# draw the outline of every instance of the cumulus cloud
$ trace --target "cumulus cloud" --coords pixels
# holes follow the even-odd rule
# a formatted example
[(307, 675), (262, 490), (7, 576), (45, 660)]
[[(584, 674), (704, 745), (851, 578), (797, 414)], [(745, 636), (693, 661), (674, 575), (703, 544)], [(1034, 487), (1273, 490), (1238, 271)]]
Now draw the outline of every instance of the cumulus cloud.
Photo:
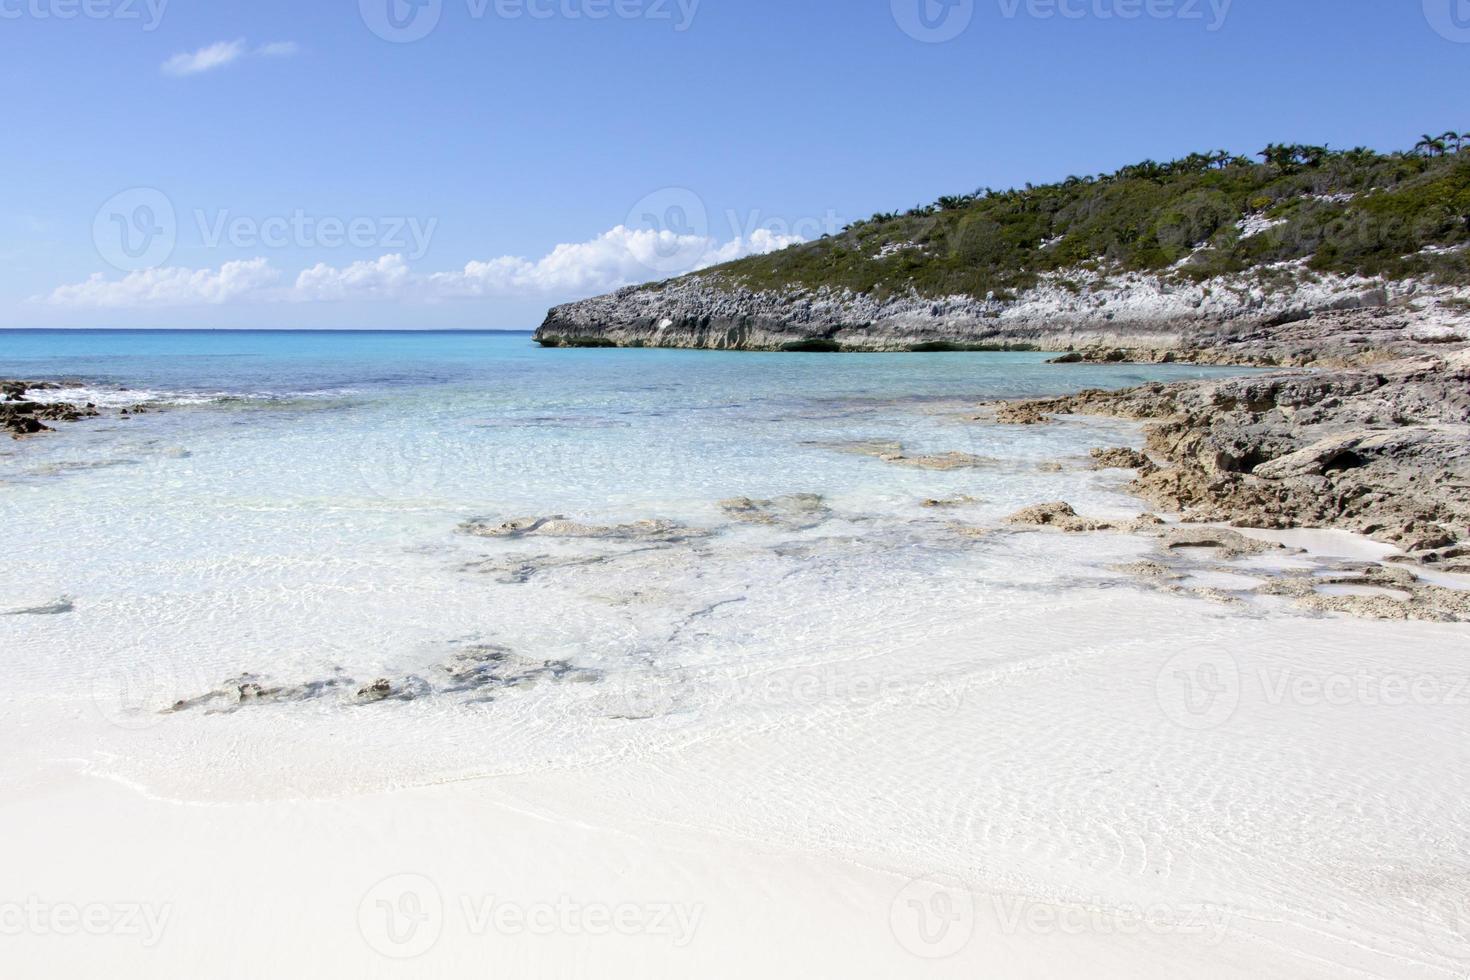
[(259, 296), (280, 279), (280, 272), (270, 267), (265, 258), (223, 263), (219, 270), (167, 267), (132, 272), (119, 280), (108, 280), (101, 274), (95, 274), (85, 282), (59, 287), (47, 298), (50, 303), (61, 306), (104, 308), (171, 307), (202, 305), (217, 305)]
[(196, 74), (220, 68), (237, 60), (245, 53), (245, 41), (242, 39), (233, 41), (222, 41), (202, 48), (197, 51), (177, 54), (162, 64), (162, 71), (166, 74), (177, 76), (184, 76)]
[(509, 256), (486, 261), (471, 261), (460, 272), (440, 273), (427, 277), (431, 292), (436, 298), (533, 293), (596, 293), (635, 283), (700, 269), (752, 254), (762, 254), (799, 243), (802, 239), (759, 229), (748, 239), (738, 237), (722, 245), (705, 237), (618, 226), (588, 242), (558, 245), (549, 254), (535, 261)]
[(403, 257), (397, 254), (384, 256), (374, 261), (360, 261), (343, 268), (337, 268), (321, 263), (300, 273), (287, 299), (298, 301), (340, 301), (358, 299), (404, 299), (415, 289), (415, 279)]
[(309, 302), (378, 301), (435, 302), (496, 296), (537, 296), (575, 298), (708, 267), (753, 254), (764, 254), (804, 241), (800, 236), (777, 234), (763, 228), (721, 244), (710, 238), (619, 226), (587, 242), (559, 245), (538, 260), (509, 256), (467, 263), (461, 271), (415, 273), (401, 254), (392, 254), (339, 267), (321, 263), (301, 271), (289, 285), (279, 285), (285, 275), (263, 258), (225, 263), (218, 271), (171, 267), (134, 272), (112, 281), (97, 273), (86, 282), (58, 287), (41, 302), (63, 306), (104, 308), (208, 305), (232, 302)]

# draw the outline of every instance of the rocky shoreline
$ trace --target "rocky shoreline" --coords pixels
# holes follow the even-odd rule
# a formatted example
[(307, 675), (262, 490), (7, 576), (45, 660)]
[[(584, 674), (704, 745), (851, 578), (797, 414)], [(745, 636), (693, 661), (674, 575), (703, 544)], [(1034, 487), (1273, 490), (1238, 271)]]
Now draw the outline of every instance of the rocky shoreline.
[(1279, 368), (1280, 372), (1234, 379), (1150, 385), (1119, 392), (1092, 390), (1068, 398), (995, 404), (980, 418), (1003, 424), (1039, 424), (1064, 414), (1108, 415), (1147, 421), (1147, 455), (1131, 488), (1152, 505), (1195, 521), (1264, 528), (1330, 528), (1355, 532), (1402, 549), (1410, 562), (1470, 574), (1470, 301), (1463, 290), (1423, 283), (1318, 275), (1298, 263), (1241, 277), (1192, 285), (1141, 274), (1106, 277), (1078, 271), (1043, 278), (1041, 285), (1016, 298), (885, 299), (826, 291), (755, 292), (698, 275), (553, 308), (535, 338), (545, 346), (647, 346), (755, 350), (920, 351), (956, 349), (1028, 349), (1060, 352), (1059, 370), (1084, 370), (1087, 362), (1173, 362)]
[(1369, 309), (1389, 311), (1417, 308), (1429, 331), (1438, 318), (1456, 319), (1467, 299), (1460, 291), (1424, 283), (1315, 273), (1299, 262), (1196, 283), (1151, 273), (1106, 274), (1081, 268), (1047, 275), (1020, 296), (952, 296), (939, 298), (900, 293), (884, 297), (827, 289), (754, 290), (705, 274), (634, 288), (552, 308), (534, 338), (544, 346), (672, 347), (731, 350), (928, 351), (957, 350), (1126, 351), (1130, 360), (1174, 360), (1204, 337), (1268, 329), (1342, 311)]
[(57, 382), (10, 379), (0, 379), (0, 429), (10, 433), (14, 440), (54, 430), (47, 422), (73, 422), (100, 415), (96, 405), (89, 403), (80, 405), (64, 402), (37, 402), (26, 397), (32, 392), (61, 390), (63, 386)]
[[(1131, 489), (1151, 504), (1193, 521), (1272, 529), (1307, 527), (1349, 530), (1404, 550), (1407, 560), (1451, 572), (1470, 572), (1470, 342), (1454, 332), (1416, 333), (1412, 315), (1382, 310), (1326, 315), (1278, 327), (1236, 332), (1202, 332), (1179, 350), (1180, 358), (1211, 364), (1290, 365), (1288, 370), (1239, 378), (1147, 385), (1122, 391), (1089, 390), (1063, 398), (993, 404), (981, 418), (1001, 424), (1044, 424), (1057, 414), (1102, 415), (1146, 421), (1147, 447)], [(1122, 360), (1117, 351), (1095, 350), (1074, 360)]]

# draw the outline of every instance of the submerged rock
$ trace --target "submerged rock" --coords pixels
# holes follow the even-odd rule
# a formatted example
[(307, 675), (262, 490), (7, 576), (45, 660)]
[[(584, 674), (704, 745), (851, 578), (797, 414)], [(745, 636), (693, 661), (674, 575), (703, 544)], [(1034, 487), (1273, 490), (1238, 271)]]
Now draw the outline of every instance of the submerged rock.
[(793, 494), (771, 499), (759, 500), (743, 497), (722, 501), (719, 505), (725, 514), (737, 522), (757, 525), (778, 526), (794, 530), (803, 530), (818, 526), (830, 518), (832, 514), (821, 495), (814, 494)]
[(844, 452), (873, 457), (892, 464), (937, 471), (982, 468), (997, 465), (998, 461), (990, 458), (956, 451), (940, 454), (912, 456), (907, 454), (902, 444), (895, 442), (869, 442), (826, 444), (831, 448)]
[(393, 701), (409, 701), (432, 696), (474, 694), (464, 703), (484, 703), (500, 690), (527, 688), (543, 680), (585, 682), (599, 679), (599, 672), (580, 668), (564, 660), (539, 660), (523, 657), (500, 645), (460, 643), (454, 653), (428, 669), (425, 676), (411, 675), (395, 680), (383, 676), (365, 683), (352, 679), (339, 671), (326, 678), (295, 684), (277, 684), (260, 675), (245, 673), (197, 696), (178, 701), (163, 713), (177, 713), (204, 708), (211, 714), (232, 713), (247, 707), (290, 704), (317, 700), (336, 693), (345, 703), (363, 706)]
[(461, 570), (494, 576), (497, 583), (515, 585), (524, 584), (545, 572), (566, 568), (582, 567), (601, 564), (616, 560), (622, 554), (566, 557), (553, 555), (515, 555), (485, 559), (465, 564)]
[(74, 599), (69, 596), (62, 596), (52, 602), (36, 606), (0, 611), (0, 616), (41, 616), (62, 615), (75, 611)]
[(921, 506), (928, 509), (945, 509), (962, 507), (979, 504), (983, 502), (977, 498), (969, 496), (958, 496), (944, 499), (933, 498), (923, 501)]
[[(1372, 563), (1312, 558), (1304, 551), (1250, 538), (1226, 528), (1168, 528), (1156, 533), (1160, 558), (1113, 567), (1115, 571), (1130, 575), (1145, 586), (1173, 594), (1244, 603), (1253, 598), (1272, 597), (1288, 599), (1307, 612), (1346, 614), (1368, 619), (1470, 622), (1470, 592), (1447, 588), (1423, 581), (1409, 569)], [(1289, 558), (1292, 564), (1246, 563), (1241, 560), (1275, 553)], [(1191, 587), (1189, 580), (1199, 578), (1211, 583), (1220, 577), (1240, 582), (1237, 588), (1212, 584)]]
[(373, 703), (387, 699), (393, 694), (393, 686), (390, 680), (382, 678), (358, 690), (357, 699), (363, 703)]
[(709, 532), (666, 520), (645, 520), (619, 526), (603, 526), (580, 523), (560, 516), (519, 518), (497, 523), (493, 520), (479, 519), (468, 521), (459, 527), (462, 532), (478, 537), (512, 539), (531, 537), (674, 543), (707, 536)]

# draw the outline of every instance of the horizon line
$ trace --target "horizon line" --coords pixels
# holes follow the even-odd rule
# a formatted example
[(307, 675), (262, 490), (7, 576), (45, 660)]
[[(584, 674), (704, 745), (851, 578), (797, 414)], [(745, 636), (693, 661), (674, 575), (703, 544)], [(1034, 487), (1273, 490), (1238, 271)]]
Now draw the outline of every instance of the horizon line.
[(0, 333), (23, 332), (83, 333), (91, 332), (142, 333), (180, 333), (197, 332), (220, 333), (413, 333), (508, 334), (535, 334), (535, 328), (504, 329), (500, 328), (335, 328), (328, 327), (304, 328), (242, 327), (224, 328), (197, 327), (0, 327)]

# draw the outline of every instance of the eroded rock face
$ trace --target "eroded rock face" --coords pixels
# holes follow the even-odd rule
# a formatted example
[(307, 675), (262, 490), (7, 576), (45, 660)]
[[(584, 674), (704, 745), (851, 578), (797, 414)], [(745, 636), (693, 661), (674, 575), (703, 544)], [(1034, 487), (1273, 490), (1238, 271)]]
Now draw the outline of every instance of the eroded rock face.
[(958, 295), (935, 297), (895, 291), (879, 296), (838, 289), (794, 287), (755, 290), (712, 273), (700, 273), (552, 308), (535, 338), (548, 346), (590, 345), (779, 350), (856, 350), (1015, 349), (1077, 352), (1075, 359), (1160, 359), (1188, 344), (1192, 334), (1211, 329), (1244, 332), (1344, 308), (1380, 308), (1422, 288), (1419, 284), (1315, 274), (1297, 264), (1266, 275), (1257, 270), (1198, 283), (1155, 274), (1073, 269), (1041, 275), (1036, 285), (1011, 299)]
[[(1359, 308), (1330, 308), (1269, 318), (1259, 322), (1239, 321), (1201, 322), (1182, 334), (1178, 345), (1168, 348), (1095, 345), (1075, 350), (1050, 361), (1055, 364), (1098, 363), (1161, 363), (1184, 362), (1197, 364), (1332, 368), (1369, 367), (1390, 361), (1421, 356), (1436, 347), (1455, 349), (1470, 341), (1470, 326), (1462, 317), (1439, 310), (1419, 310), (1411, 299), (1393, 303), (1376, 300)], [(1435, 290), (1428, 290), (1428, 298), (1434, 300)]]
[(1005, 403), (997, 406), (994, 417), (996, 421), (1005, 424), (1035, 425), (1046, 424), (1052, 421), (1043, 409), (1041, 404), (1031, 401)]
[(1090, 451), (1096, 469), (1130, 469), (1142, 471), (1149, 471), (1156, 469), (1146, 455), (1130, 448), (1101, 448)]
[(1070, 533), (1079, 533), (1108, 528), (1107, 523), (1088, 520), (1079, 516), (1072, 506), (1064, 502), (1050, 502), (1027, 507), (1013, 514), (1007, 520), (1007, 524), (1014, 526), (1043, 527), (1050, 528)]

